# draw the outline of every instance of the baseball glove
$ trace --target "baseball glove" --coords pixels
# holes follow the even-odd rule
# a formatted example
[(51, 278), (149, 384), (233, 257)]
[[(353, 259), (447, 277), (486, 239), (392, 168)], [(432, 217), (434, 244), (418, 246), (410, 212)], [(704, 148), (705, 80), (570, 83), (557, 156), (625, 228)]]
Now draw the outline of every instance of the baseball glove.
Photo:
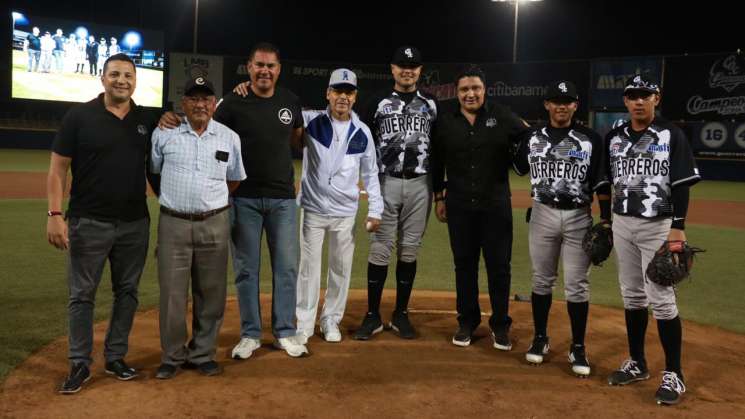
[(601, 221), (590, 228), (585, 235), (583, 239), (582, 246), (584, 250), (590, 258), (593, 265), (600, 266), (609, 256), (613, 247), (613, 237), (612, 228), (610, 223)]
[(695, 253), (706, 251), (699, 248), (689, 246), (686, 241), (665, 241), (657, 251), (647, 267), (646, 272), (647, 277), (654, 283), (664, 286), (672, 286), (676, 285), (689, 276), (693, 265), (693, 261)]

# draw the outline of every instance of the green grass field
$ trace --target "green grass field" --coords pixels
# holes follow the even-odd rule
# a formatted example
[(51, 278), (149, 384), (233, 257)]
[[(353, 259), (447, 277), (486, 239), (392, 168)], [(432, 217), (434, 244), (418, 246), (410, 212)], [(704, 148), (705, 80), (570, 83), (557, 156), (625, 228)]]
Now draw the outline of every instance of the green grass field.
[[(67, 333), (66, 314), (67, 291), (64, 254), (46, 243), (46, 200), (0, 200), (0, 220), (3, 256), (0, 260), (0, 364), (0, 381), (19, 363), (33, 352), (57, 337)], [(741, 257), (742, 240), (745, 230), (689, 225), (687, 234), (695, 244), (708, 250), (698, 258), (693, 278), (682, 285), (678, 293), (680, 309), (684, 319), (710, 324), (745, 334), (745, 303), (741, 300), (745, 292), (745, 283), (741, 280), (745, 265)], [(415, 289), (454, 290), (454, 274), (446, 227), (431, 217), (421, 251)], [(514, 210), (513, 293), (529, 294), (531, 273), (528, 254), (527, 233), (523, 210)], [(602, 268), (593, 268), (591, 276), (591, 303), (622, 307), (613, 256)], [(48, 164), (48, 152), (0, 150), (0, 171), (46, 171)], [(158, 290), (154, 256), (155, 230), (157, 222), (151, 224), (151, 249), (140, 287), (140, 309), (152, 308), (157, 304)], [(703, 182), (694, 189), (694, 196), (704, 196), (708, 199), (744, 199), (745, 183)], [(357, 241), (352, 278), (352, 288), (365, 288), (366, 259), (369, 243), (361, 222), (357, 222)], [(99, 288), (95, 316), (100, 320), (109, 316), (112, 289), (106, 272)], [(262, 259), (262, 291), (269, 291), (271, 282), (268, 257)], [(516, 178), (513, 189), (527, 189), (527, 179)], [(149, 202), (153, 220), (157, 220), (157, 201), (153, 198)], [(563, 298), (562, 284), (557, 284), (555, 298)], [(482, 265), (480, 283), (484, 291), (486, 284)], [(366, 203), (362, 202), (359, 214), (366, 214)], [(234, 293), (232, 279), (228, 279), (230, 292)], [(389, 280), (386, 286), (395, 288), (395, 281)], [(531, 319), (517, 319), (529, 323)]]
[[(27, 71), (27, 54), (22, 51), (14, 50), (13, 55), (12, 78), (12, 97), (23, 99), (55, 100), (71, 102), (87, 102), (103, 91), (100, 78), (86, 74), (64, 73), (39, 73)], [(162, 107), (164, 71), (145, 68), (137, 68), (137, 85), (133, 98), (136, 103), (143, 106), (156, 107)]]

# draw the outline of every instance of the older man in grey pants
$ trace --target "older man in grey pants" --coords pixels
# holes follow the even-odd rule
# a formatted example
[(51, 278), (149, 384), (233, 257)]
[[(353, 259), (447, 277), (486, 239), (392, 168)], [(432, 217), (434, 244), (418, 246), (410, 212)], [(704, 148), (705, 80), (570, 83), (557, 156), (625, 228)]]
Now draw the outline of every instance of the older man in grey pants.
[[(160, 215), (158, 231), (158, 267), (160, 290), (160, 327), (162, 354), (161, 364), (155, 376), (160, 379), (172, 378), (176, 374), (178, 366), (198, 369), (203, 375), (217, 375), (222, 370), (214, 360), (216, 341), (223, 319), (225, 303), (230, 224), (229, 219), (229, 195), (246, 176), (242, 163), (240, 140), (236, 133), (212, 118), (216, 105), (213, 85), (208, 80), (199, 77), (186, 83), (182, 104), (187, 119), (177, 128), (154, 131), (151, 157), (152, 171), (161, 174)], [(187, 344), (187, 328), (185, 319), (187, 311), (189, 280), (190, 276), (193, 300), (192, 340)]]

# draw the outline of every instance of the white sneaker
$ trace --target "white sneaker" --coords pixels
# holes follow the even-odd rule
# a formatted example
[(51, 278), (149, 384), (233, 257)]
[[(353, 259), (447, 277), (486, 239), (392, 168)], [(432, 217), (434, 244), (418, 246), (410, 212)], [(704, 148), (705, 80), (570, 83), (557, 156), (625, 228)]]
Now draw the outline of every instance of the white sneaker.
[(321, 325), (320, 329), (324, 339), (326, 342), (335, 343), (341, 342), (342, 338), (342, 335), (337, 324), (332, 321), (323, 321)]
[(255, 350), (261, 347), (261, 343), (259, 339), (247, 337), (243, 337), (237, 345), (233, 348), (232, 355), (232, 359), (247, 359), (252, 355)]
[(273, 344), (275, 348), (283, 350), (291, 357), (301, 357), (310, 354), (306, 346), (298, 341), (295, 336), (291, 337), (279, 338), (275, 340)]
[(298, 331), (295, 337), (298, 344), (307, 345), (309, 339), (313, 336), (313, 332), (304, 332)]

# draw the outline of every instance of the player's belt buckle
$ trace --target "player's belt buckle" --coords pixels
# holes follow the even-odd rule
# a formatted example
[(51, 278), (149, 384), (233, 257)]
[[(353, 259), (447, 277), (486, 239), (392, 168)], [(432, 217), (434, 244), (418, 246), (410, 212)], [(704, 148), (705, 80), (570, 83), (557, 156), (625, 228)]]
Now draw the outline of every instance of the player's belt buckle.
[(228, 206), (223, 207), (205, 212), (196, 214), (182, 213), (172, 210), (164, 206), (160, 206), (160, 211), (168, 215), (178, 218), (185, 219), (191, 221), (203, 221), (230, 208), (229, 204)]

